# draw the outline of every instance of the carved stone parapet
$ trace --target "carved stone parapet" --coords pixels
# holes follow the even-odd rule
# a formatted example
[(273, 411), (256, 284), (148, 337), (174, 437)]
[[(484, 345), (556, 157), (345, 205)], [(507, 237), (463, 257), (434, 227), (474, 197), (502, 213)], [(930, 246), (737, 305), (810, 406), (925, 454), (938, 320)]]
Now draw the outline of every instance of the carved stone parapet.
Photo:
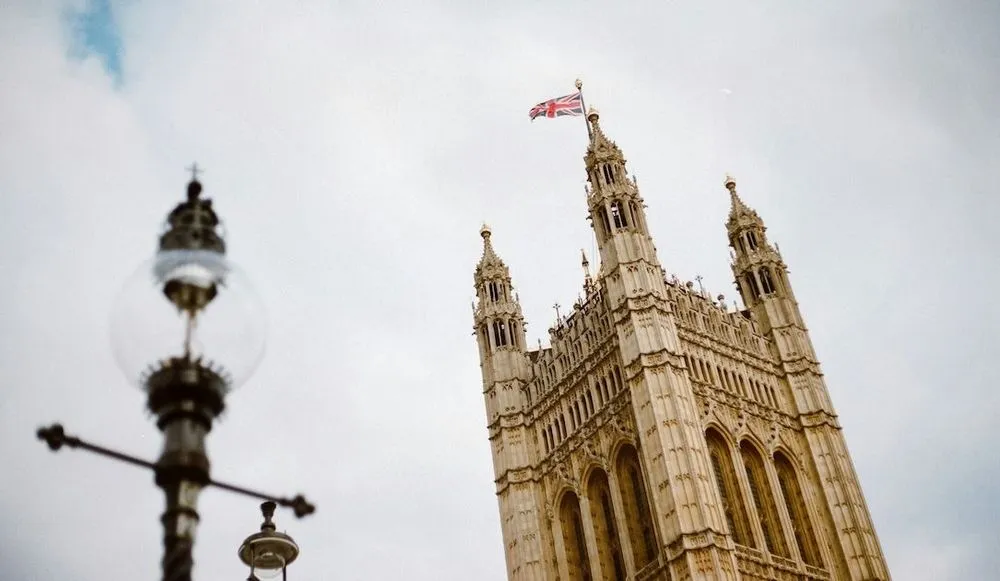
[(825, 411), (821, 410), (804, 414), (799, 415), (800, 424), (805, 428), (811, 428), (825, 425), (837, 429), (841, 429), (837, 416)]

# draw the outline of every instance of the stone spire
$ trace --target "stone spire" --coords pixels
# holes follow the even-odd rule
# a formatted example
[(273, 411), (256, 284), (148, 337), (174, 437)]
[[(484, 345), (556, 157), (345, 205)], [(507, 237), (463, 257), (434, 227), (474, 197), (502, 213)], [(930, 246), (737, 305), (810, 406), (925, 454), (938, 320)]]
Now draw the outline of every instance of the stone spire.
[(588, 174), (592, 171), (597, 164), (602, 163), (615, 162), (623, 166), (627, 163), (622, 152), (615, 142), (609, 139), (602, 130), (599, 122), (600, 116), (597, 110), (591, 107), (586, 116), (591, 128), (591, 138), (587, 150), (585, 158)]
[(496, 253), (491, 242), (491, 236), (492, 232), (490, 227), (484, 223), (480, 230), (480, 234), (483, 240), (483, 252), (480, 260), (476, 268), (476, 274), (477, 278), (482, 277), (487, 270), (502, 272), (503, 276), (509, 276), (509, 272), (507, 267), (503, 261)]
[(581, 248), (581, 256), (582, 260), (581, 265), (584, 272), (584, 291), (588, 294), (594, 290), (595, 285), (591, 273), (589, 262), (585, 251)]
[(731, 235), (736, 231), (751, 226), (759, 227), (762, 231), (764, 227), (763, 221), (755, 210), (746, 205), (738, 194), (735, 180), (730, 174), (726, 174), (724, 185), (730, 194), (731, 202), (731, 207), (727, 223), (727, 229)]
[(617, 144), (606, 136), (600, 124), (598, 111), (591, 108), (588, 114), (588, 121), (592, 129), (590, 142), (584, 157), (589, 185), (587, 192), (590, 220), (597, 239), (600, 256), (599, 278), (612, 271), (620, 263), (642, 259), (649, 263), (658, 265), (654, 246), (648, 232), (643, 200), (634, 179), (628, 173), (625, 157)]
[(514, 292), (508, 267), (496, 253), (491, 242), (492, 231), (485, 223), (480, 231), (483, 242), (483, 252), (474, 274), (474, 284), (478, 299), (474, 314), (477, 330), (483, 332), (484, 357), (498, 349), (515, 349), (521, 351), (525, 350), (523, 314), (517, 297)]

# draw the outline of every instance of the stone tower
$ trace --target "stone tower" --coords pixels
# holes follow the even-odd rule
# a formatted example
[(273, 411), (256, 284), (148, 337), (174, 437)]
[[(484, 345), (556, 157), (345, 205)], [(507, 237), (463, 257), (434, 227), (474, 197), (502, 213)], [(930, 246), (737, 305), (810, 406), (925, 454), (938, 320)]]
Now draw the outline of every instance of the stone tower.
[(589, 217), (599, 243), (601, 266), (593, 279), (584, 255), (584, 297), (550, 329), (550, 348), (526, 349), (523, 315), (506, 266), (494, 252), (489, 228), (483, 228), (484, 251), (474, 276), (478, 300), (474, 312), (508, 573), (510, 581), (743, 580), (886, 580), (891, 579), (780, 252), (767, 241), (763, 220), (738, 197), (734, 180), (725, 180), (733, 202), (727, 229), (734, 256), (732, 267), (746, 310), (729, 310), (722, 295), (715, 299), (664, 273), (648, 230), (643, 200), (619, 147), (604, 134), (596, 111), (588, 113), (592, 136), (585, 158)]

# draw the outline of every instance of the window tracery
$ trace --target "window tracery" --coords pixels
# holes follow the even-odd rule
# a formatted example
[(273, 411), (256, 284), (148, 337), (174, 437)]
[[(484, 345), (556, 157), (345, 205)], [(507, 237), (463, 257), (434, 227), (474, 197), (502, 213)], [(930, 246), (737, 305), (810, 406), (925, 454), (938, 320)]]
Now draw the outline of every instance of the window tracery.
[(789, 556), (770, 483), (761, 456), (755, 447), (747, 441), (743, 441), (740, 446), (740, 450), (754, 505), (761, 524), (766, 546), (769, 552), (785, 557)]
[(722, 436), (712, 428), (706, 431), (706, 441), (717, 488), (722, 504), (723, 513), (735, 542), (745, 546), (756, 547), (752, 536), (749, 532), (749, 522), (745, 505), (738, 484), (729, 448)]

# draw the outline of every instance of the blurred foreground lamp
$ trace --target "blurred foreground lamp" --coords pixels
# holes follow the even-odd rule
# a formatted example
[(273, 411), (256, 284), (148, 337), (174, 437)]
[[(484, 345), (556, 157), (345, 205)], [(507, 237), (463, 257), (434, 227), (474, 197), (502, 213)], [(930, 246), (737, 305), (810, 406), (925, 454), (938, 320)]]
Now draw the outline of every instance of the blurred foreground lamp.
[(69, 445), (153, 470), (156, 484), (165, 492), (163, 581), (191, 581), (193, 539), (199, 519), (196, 502), (202, 489), (210, 485), (266, 501), (265, 522), (270, 528), (272, 540), (256, 545), (261, 560), (257, 567), (262, 573), (275, 557), (283, 559), (281, 569), (299, 552), (289, 538), (274, 532), (269, 520), (276, 504), (292, 508), (298, 518), (313, 513), (316, 508), (300, 495), (288, 500), (212, 479), (204, 440), (225, 407), (225, 395), (250, 377), (264, 352), (265, 324), (264, 307), (241, 272), (225, 256), (226, 248), (212, 201), (201, 197), (202, 188), (194, 165), (186, 199), (171, 210), (155, 256), (141, 266), (122, 291), (112, 313), (112, 336), (116, 358), (129, 380), (147, 392), (146, 408), (154, 415), (165, 439), (162, 453), (155, 463), (67, 435), (60, 423), (38, 430), (37, 434), (53, 451)]
[(280, 575), (282, 581), (287, 581), (287, 568), (297, 557), (300, 549), (290, 536), (276, 531), (276, 527), (272, 520), (276, 505), (272, 502), (266, 502), (261, 505), (261, 509), (264, 519), (259, 532), (251, 535), (245, 539), (238, 552), (241, 561), (250, 568), (250, 575), (246, 581), (258, 581), (275, 578)]
[(129, 280), (118, 299), (112, 317), (113, 343), (117, 359), (129, 380), (141, 386), (147, 394), (147, 406), (164, 435), (164, 447), (155, 467), (156, 484), (165, 491), (167, 507), (162, 519), (164, 527), (164, 572), (167, 579), (176, 572), (177, 579), (189, 579), (194, 532), (198, 523), (197, 502), (200, 491), (210, 483), (210, 466), (204, 440), (214, 421), (223, 411), (225, 394), (248, 378), (262, 356), (264, 344), (264, 309), (246, 280), (225, 256), (225, 243), (219, 231), (220, 222), (209, 199), (201, 198), (202, 185), (194, 177), (187, 187), (187, 199), (176, 206), (167, 218), (166, 231), (160, 236), (158, 252)]

